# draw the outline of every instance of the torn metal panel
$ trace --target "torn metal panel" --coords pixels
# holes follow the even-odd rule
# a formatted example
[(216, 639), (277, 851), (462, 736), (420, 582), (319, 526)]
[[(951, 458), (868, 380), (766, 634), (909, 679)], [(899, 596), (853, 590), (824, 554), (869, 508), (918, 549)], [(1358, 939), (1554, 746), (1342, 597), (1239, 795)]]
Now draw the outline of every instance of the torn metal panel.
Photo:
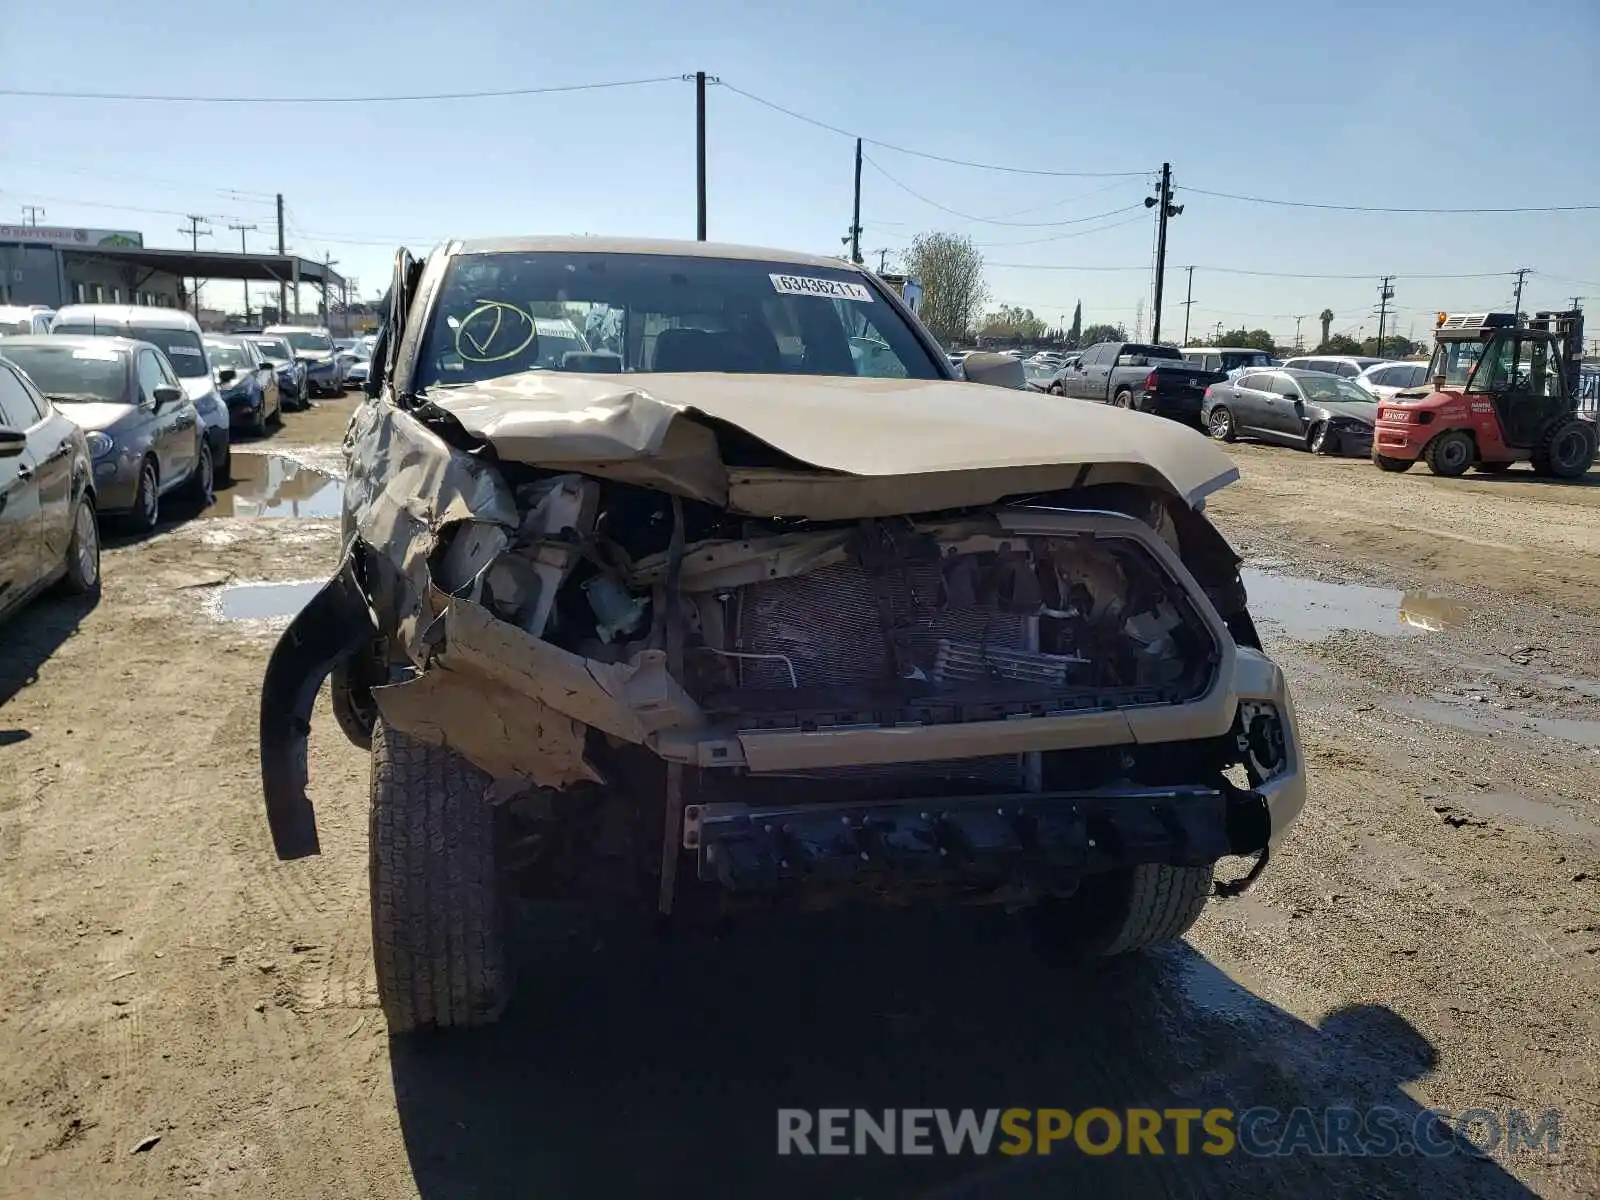
[(644, 650), (626, 664), (605, 663), (572, 654), (495, 618), (484, 609), (467, 601), (453, 600), (443, 613), (443, 647), (428, 670), (444, 669), (503, 687), (537, 706), (546, 707), (620, 738), (642, 744), (654, 733), (669, 728), (693, 728), (705, 723), (699, 707), (667, 673), (664, 652)]
[[(1085, 482), (1077, 468), (1090, 466), (1095, 481), (1152, 484), (1194, 503), (1238, 476), (1231, 460), (1199, 434), (1162, 418), (1089, 404), (1065, 405), (1046, 395), (949, 381), (772, 375), (648, 373), (626, 378), (547, 372), (526, 372), (480, 383), (433, 389), (428, 399), (507, 460), (624, 479), (757, 515), (866, 516), (984, 503), (1024, 490), (1051, 490)], [(692, 419), (698, 414), (740, 429), (787, 457), (833, 477), (788, 473), (796, 491), (779, 490), (780, 479), (763, 473), (728, 487), (727, 472), (757, 465), (721, 462), (712, 430)]]
[[(854, 531), (849, 529), (787, 534), (736, 541), (714, 540), (687, 546), (680, 569), (681, 590), (691, 593), (743, 586), (765, 579), (795, 576), (842, 560)], [(639, 559), (633, 566), (630, 581), (642, 587), (665, 579), (670, 555), (664, 552)]]
[(586, 733), (583, 724), (542, 704), (532, 703), (524, 695), (471, 673), (465, 674), (437, 665), (407, 682), (374, 688), (372, 694), (386, 724), (426, 743), (453, 749), (498, 780), (523, 779), (538, 786), (560, 788), (586, 781), (601, 782), (601, 776), (584, 758)]
[(492, 466), (452, 447), (414, 416), (378, 401), (358, 408), (347, 437), (346, 534), (355, 533), (393, 567), (383, 577), (396, 594), (374, 598), (386, 626), (399, 632), (408, 649), (420, 650), (422, 635), (439, 605), (428, 600), (434, 588), (428, 562), (443, 531), (452, 524), (471, 521), (515, 531), (521, 519), (512, 492)]

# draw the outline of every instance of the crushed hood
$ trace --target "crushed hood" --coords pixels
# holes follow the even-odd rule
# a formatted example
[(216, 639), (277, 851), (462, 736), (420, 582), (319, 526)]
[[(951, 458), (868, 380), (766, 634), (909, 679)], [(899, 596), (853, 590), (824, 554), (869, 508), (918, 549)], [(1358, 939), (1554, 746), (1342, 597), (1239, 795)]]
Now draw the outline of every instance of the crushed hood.
[[(500, 379), (429, 391), (428, 399), (507, 460), (639, 481), (757, 515), (861, 516), (985, 503), (1009, 494), (1125, 478), (1161, 483), (1193, 505), (1238, 477), (1232, 461), (1199, 433), (1165, 419), (1036, 393), (949, 381), (726, 374), (652, 374), (630, 377), (528, 372)], [(722, 462), (713, 430), (716, 422), (734, 426), (796, 461), (779, 468)]]

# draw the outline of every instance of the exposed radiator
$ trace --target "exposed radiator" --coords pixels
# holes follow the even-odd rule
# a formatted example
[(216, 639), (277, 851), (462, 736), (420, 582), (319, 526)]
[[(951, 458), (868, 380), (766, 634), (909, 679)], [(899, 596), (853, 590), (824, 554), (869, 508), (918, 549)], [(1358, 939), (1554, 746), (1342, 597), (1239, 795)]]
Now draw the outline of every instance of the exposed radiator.
[[(884, 678), (886, 654), (873, 578), (855, 564), (843, 562), (805, 575), (750, 585), (740, 592), (738, 651), (748, 654), (781, 655), (793, 667), (794, 679), (801, 688), (870, 683)], [(939, 606), (942, 584), (937, 564), (918, 562), (888, 575), (896, 620), (905, 628), (907, 657), (932, 681), (942, 669), (950, 680), (983, 678), (987, 672), (1000, 677), (1038, 679), (1061, 660), (1033, 652), (1034, 619), (989, 608)], [(1030, 756), (994, 756), (920, 764), (840, 768), (805, 773), (808, 777), (961, 778), (1003, 786), (1023, 786)], [(744, 688), (791, 689), (789, 666), (776, 659), (742, 660), (737, 665)]]

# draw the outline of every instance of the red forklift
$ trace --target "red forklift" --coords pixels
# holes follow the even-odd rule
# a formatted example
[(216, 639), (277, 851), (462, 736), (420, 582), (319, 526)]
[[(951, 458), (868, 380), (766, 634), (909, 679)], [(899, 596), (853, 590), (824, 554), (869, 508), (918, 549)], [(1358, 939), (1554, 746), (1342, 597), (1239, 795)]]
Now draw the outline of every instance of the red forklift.
[(1530, 461), (1538, 475), (1562, 479), (1579, 478), (1588, 472), (1597, 454), (1597, 426), (1576, 411), (1582, 353), (1583, 316), (1580, 310), (1537, 313), (1524, 325), (1509, 313), (1438, 315), (1435, 349), (1428, 372), (1432, 388), (1402, 392), (1380, 403), (1372, 451), (1374, 462), (1384, 471), (1403, 472), (1422, 459), (1435, 475), (1454, 477), (1473, 469), (1489, 474), (1503, 473), (1518, 461)]

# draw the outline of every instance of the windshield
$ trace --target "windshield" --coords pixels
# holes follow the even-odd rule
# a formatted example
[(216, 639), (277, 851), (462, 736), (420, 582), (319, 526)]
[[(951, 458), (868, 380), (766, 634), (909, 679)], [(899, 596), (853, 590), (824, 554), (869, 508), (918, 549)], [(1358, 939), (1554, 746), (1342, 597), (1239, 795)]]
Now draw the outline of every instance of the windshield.
[(206, 350), (213, 368), (231, 367), (238, 369), (249, 369), (252, 365), (243, 349), (231, 344), (206, 342)]
[(1475, 342), (1445, 342), (1437, 345), (1428, 370), (1429, 377), (1444, 376), (1444, 386), (1448, 388), (1464, 388), (1483, 353), (1484, 343)]
[(1297, 378), (1297, 382), (1307, 398), (1314, 402), (1324, 402), (1366, 404), (1375, 404), (1375, 398), (1361, 386), (1334, 376), (1318, 376), (1313, 374)]
[(529, 252), (462, 255), (450, 260), (420, 353), (415, 386), (466, 383), (532, 370), (603, 372), (712, 372), (935, 379), (944, 377), (911, 328), (855, 271), (758, 261), (647, 254)]
[(330, 351), (334, 348), (331, 339), (328, 335), (310, 331), (297, 331), (286, 333), (282, 335), (295, 351)]
[(284, 340), (277, 338), (253, 338), (260, 352), (269, 362), (280, 363), (290, 361), (293, 357), (293, 353), (289, 346)]
[(121, 351), (110, 348), (71, 346), (5, 345), (3, 355), (29, 375), (38, 389), (53, 400), (66, 402), (87, 401), (109, 401), (123, 403), (127, 402), (127, 372)]
[(190, 331), (178, 329), (146, 328), (133, 329), (132, 336), (156, 346), (166, 354), (176, 374), (185, 378), (204, 377), (210, 375), (207, 360), (200, 338)]

